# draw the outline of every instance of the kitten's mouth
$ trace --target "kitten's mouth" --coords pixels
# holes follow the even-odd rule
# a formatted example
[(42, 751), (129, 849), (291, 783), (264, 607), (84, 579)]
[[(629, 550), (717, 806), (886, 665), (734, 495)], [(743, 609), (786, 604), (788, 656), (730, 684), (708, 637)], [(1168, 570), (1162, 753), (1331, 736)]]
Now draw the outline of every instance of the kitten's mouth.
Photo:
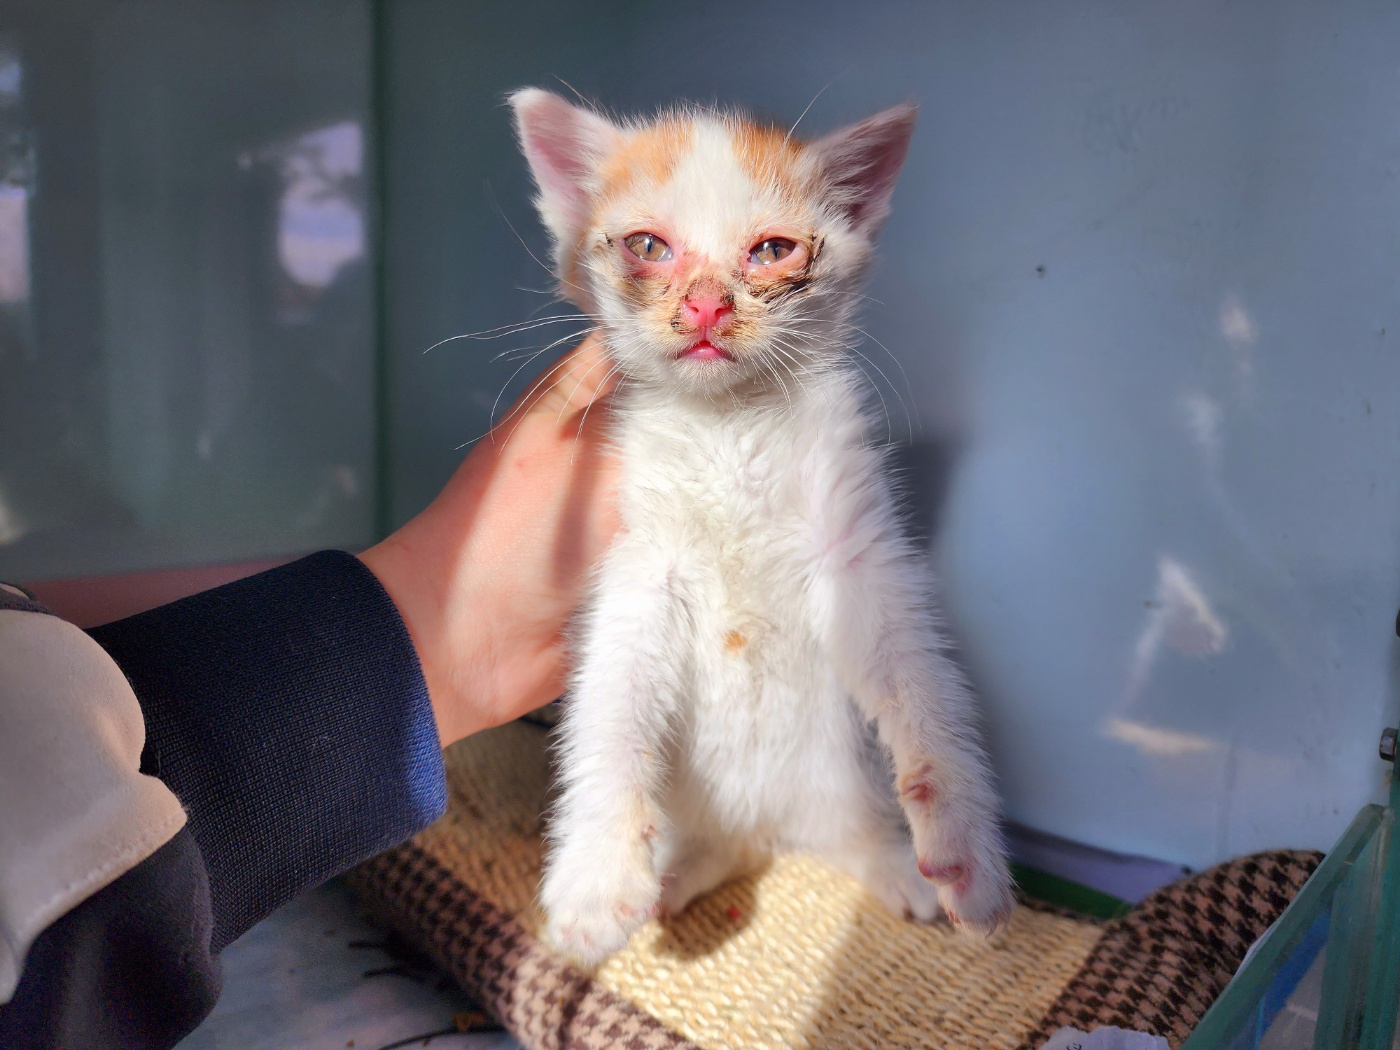
[(722, 348), (715, 345), (707, 339), (701, 339), (677, 355), (677, 360), (713, 361), (724, 360), (733, 361), (732, 355)]

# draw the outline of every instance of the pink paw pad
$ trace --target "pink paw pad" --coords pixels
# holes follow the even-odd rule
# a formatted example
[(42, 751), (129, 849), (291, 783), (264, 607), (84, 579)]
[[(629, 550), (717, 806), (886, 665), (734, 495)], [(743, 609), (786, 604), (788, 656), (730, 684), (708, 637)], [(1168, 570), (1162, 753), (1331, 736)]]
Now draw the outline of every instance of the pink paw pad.
[(940, 885), (950, 886), (954, 893), (961, 895), (966, 892), (970, 879), (968, 868), (961, 864), (956, 864), (944, 866), (935, 864), (920, 857), (918, 864), (920, 874), (925, 878)]

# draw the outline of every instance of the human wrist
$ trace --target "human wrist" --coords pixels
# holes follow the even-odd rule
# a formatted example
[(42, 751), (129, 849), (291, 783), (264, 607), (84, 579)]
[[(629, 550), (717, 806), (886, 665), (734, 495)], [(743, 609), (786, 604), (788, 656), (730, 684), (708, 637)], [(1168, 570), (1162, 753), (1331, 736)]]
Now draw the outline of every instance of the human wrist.
[(442, 581), (424, 571), (413, 549), (397, 532), (359, 555), (358, 558), (377, 579), (395, 606), (412, 642), (422, 670), (441, 743), (444, 747), (472, 733), (475, 729), (452, 685), (440, 671), (433, 654), (440, 651), (444, 641)]

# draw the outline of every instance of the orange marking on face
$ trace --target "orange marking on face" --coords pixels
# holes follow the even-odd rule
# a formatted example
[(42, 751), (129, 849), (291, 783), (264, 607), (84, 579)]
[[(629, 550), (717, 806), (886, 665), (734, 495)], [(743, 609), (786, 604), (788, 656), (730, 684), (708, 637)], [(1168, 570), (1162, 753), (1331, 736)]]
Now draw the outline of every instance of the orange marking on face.
[(601, 184), (600, 203), (607, 204), (643, 180), (657, 186), (666, 181), (690, 144), (693, 128), (688, 120), (672, 116), (663, 118), (630, 136), (625, 145), (606, 159), (601, 168)]
[(733, 144), (735, 153), (743, 169), (758, 184), (776, 184), (786, 195), (795, 196), (803, 192), (804, 187), (798, 176), (799, 168), (797, 161), (802, 149), (801, 144), (790, 139), (785, 132), (773, 126), (742, 121), (733, 129)]
[(737, 653), (743, 649), (748, 643), (747, 637), (741, 632), (737, 630), (731, 629), (725, 636), (725, 647), (728, 652), (733, 653)]

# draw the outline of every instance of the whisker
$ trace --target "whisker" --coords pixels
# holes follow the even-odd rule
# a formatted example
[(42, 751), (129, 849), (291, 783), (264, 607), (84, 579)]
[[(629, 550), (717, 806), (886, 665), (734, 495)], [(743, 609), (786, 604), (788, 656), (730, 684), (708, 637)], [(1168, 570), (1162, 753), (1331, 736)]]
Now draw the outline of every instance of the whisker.
[[(503, 395), (520, 371), (532, 361), (547, 352), (584, 334), (591, 330), (585, 330), (581, 332), (570, 333), (542, 347), (529, 358), (516, 367), (498, 393), (493, 405), (490, 418), (493, 425), (496, 410)], [(593, 330), (598, 330), (602, 326), (594, 326)]]
[[(801, 390), (805, 393), (809, 391), (803, 380), (803, 376), (821, 376), (827, 369), (818, 369), (798, 361), (794, 354), (796, 348), (789, 347), (780, 339), (775, 338), (771, 344), (772, 348), (792, 364), (791, 374)], [(822, 393), (829, 406), (833, 404), (830, 395), (830, 391), (823, 388)]]
[(589, 366), (589, 367), (579, 379), (556, 415), (556, 425), (561, 422), (564, 412), (572, 403), (573, 399), (585, 381), (600, 364), (608, 364), (609, 368), (613, 367), (611, 360), (605, 357)]
[[(912, 445), (913, 437), (912, 417), (907, 406), (897, 391), (893, 389), (888, 378), (883, 371), (870, 357), (862, 352), (853, 344), (848, 344), (847, 349), (875, 369), (899, 400), (905, 414), (909, 440)], [(877, 384), (871, 383), (871, 387), (875, 390), (880, 398), (887, 425), (887, 438), (893, 441), (892, 427), (884, 394)]]
[(571, 315), (557, 315), (546, 318), (536, 318), (478, 332), (458, 334), (438, 341), (421, 352), (425, 354), (447, 343), (462, 340), (471, 340), (488, 341), (519, 334), (553, 323), (574, 322), (591, 319), (586, 315), (575, 314)]
[(782, 389), (789, 411), (793, 411), (793, 404), (790, 392), (782, 378), (777, 363), (772, 360), (768, 353), (759, 354), (758, 360), (759, 366), (767, 365), (770, 373)]
[[(586, 405), (575, 434), (575, 440), (570, 459), (570, 468), (572, 469), (577, 451), (578, 444), (581, 439), (582, 432), (586, 424), (587, 417), (593, 404), (600, 399), (595, 397)], [(613, 363), (599, 385), (603, 387), (615, 375), (620, 375), (621, 369)], [(624, 380), (619, 380), (619, 387)]]
[(602, 330), (602, 325), (575, 330), (547, 344), (539, 344), (523, 347), (513, 347), (495, 354), (490, 359), (492, 363), (502, 360), (519, 360), (519, 354), (535, 354), (542, 349), (548, 349), (577, 338)]
[[(899, 358), (880, 340), (860, 326), (847, 322), (832, 322), (854, 331), (879, 346), (894, 363), (899, 370), (910, 401), (916, 400), (908, 374)], [(911, 442), (912, 440), (912, 422), (911, 424)], [(905, 410), (908, 417), (908, 406)]]
[(494, 206), (507, 226), (530, 257), (547, 273), (562, 285), (570, 287), (580, 292), (585, 291), (576, 284), (564, 278), (538, 258), (515, 228), (499, 203), (488, 179), (484, 185)]
[[(568, 306), (572, 305), (556, 293), (543, 292), (539, 294), (545, 294), (550, 295), (549, 299), (536, 305), (527, 315), (526, 320), (535, 319), (541, 310), (543, 310), (556, 303), (563, 306)], [(522, 289), (520, 290), (535, 291), (528, 289)]]
[[(871, 357), (861, 351), (855, 341), (847, 339), (826, 341), (832, 348), (847, 351), (866, 363), (878, 373), (885, 385), (896, 397), (906, 418), (906, 425), (911, 443), (913, 439), (913, 427), (910, 401), (916, 400), (907, 372), (902, 362), (884, 343), (860, 326), (851, 322), (817, 317), (790, 317), (785, 319), (790, 323), (774, 325), (774, 329), (785, 334), (810, 337), (809, 333), (793, 327), (794, 324), (824, 325), (857, 333), (879, 347), (894, 363), (900, 372), (908, 399), (898, 390), (889, 377)], [(888, 436), (892, 440), (892, 431), (883, 391), (872, 381), (872, 386), (880, 398), (887, 423)]]
[(786, 141), (790, 141), (797, 127), (821, 95), (831, 86), (834, 81), (830, 81), (820, 89), (803, 110), (786, 135)]
[[(567, 354), (543, 373), (520, 399), (519, 403), (523, 409), (512, 427), (505, 440), (509, 443), (520, 423), (528, 413), (528, 405), (536, 396), (538, 391), (541, 396), (554, 388), (565, 379), (572, 374), (577, 365)], [(554, 378), (544, 390), (540, 392), (541, 386), (567, 362), (570, 368), (562, 374)]]
[(504, 360), (513, 362), (528, 358), (535, 358), (545, 351), (546, 345), (542, 344), (534, 346), (507, 350), (491, 357), (491, 364)]

